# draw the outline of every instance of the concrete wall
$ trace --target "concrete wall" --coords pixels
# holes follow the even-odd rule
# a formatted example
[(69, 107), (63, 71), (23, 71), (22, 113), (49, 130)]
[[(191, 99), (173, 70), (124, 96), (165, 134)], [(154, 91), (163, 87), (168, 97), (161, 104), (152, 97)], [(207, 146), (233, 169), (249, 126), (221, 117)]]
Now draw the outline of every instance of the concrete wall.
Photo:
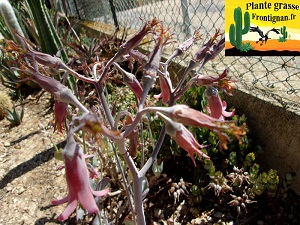
[(299, 195), (300, 193), (300, 116), (294, 113), (288, 111), (279, 106), (275, 106), (254, 96), (252, 96), (241, 91), (235, 90), (232, 97), (224, 97), (229, 106), (234, 106), (236, 109), (236, 113), (240, 115), (245, 114), (247, 118), (247, 123), (251, 131), (251, 134), (256, 142), (264, 147), (264, 153), (260, 156), (258, 160), (261, 165), (265, 166), (265, 169), (276, 169), (280, 176), (284, 176), (287, 172), (295, 172), (296, 176), (291, 188)]

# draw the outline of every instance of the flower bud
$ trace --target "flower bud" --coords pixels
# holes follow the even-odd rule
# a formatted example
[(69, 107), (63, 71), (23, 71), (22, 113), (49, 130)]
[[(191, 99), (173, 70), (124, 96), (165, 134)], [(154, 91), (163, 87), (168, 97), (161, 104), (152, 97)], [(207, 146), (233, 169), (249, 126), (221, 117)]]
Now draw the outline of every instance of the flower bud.
[(221, 101), (217, 88), (210, 86), (205, 90), (205, 95), (208, 103), (208, 107), (206, 108), (209, 113), (211, 117), (224, 121), (226, 119), (223, 117), (232, 117), (234, 114), (234, 110), (233, 112), (229, 112), (225, 111), (227, 106), (227, 104), (225, 101)]

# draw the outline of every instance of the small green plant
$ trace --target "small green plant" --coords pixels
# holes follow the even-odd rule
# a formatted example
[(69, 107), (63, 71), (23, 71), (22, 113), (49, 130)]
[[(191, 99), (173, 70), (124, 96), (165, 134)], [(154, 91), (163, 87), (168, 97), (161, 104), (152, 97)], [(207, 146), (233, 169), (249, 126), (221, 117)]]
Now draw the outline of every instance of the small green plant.
[(288, 32), (286, 30), (286, 26), (284, 26), (280, 28), (280, 33), (284, 36), (280, 36), (278, 40), (280, 42), (285, 42), (288, 36)]
[(244, 43), (240, 46), (239, 50), (242, 52), (248, 52), (249, 50), (253, 50), (253, 48), (250, 43), (251, 42), (246, 42), (248, 43)]
[(282, 181), (280, 189), (280, 194), (282, 194), (286, 192), (287, 192), (287, 191), (290, 187), (293, 181), (293, 174), (291, 173), (287, 173)]
[(7, 110), (7, 109), (11, 109), (12, 107), (12, 105), (10, 97), (5, 93), (1, 91), (0, 94), (0, 120), (2, 120), (8, 115)]
[(8, 113), (7, 120), (11, 123), (11, 127), (14, 127), (20, 125), (23, 119), (24, 113), (24, 105), (22, 108), (21, 113), (17, 112), (16, 107), (14, 106), (12, 111), (8, 109), (6, 109), (7, 113)]

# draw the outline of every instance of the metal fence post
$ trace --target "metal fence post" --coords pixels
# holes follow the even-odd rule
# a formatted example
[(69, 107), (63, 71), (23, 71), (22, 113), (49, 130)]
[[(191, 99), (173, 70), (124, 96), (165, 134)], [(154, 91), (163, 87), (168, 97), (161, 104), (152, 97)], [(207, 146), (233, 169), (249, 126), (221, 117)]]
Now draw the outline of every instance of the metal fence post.
[(73, 1), (75, 5), (76, 10), (78, 17), (79, 20), (81, 20), (81, 17), (79, 12), (78, 7), (76, 0), (73, 0)]
[(116, 28), (117, 32), (119, 30), (119, 26), (116, 14), (115, 6), (114, 5), (113, 0), (109, 0), (111, 10), (114, 22), (114, 24)]
[(188, 8), (188, 4), (187, 0), (181, 0), (181, 4), (183, 19), (183, 25), (184, 27), (183, 32), (187, 33), (186, 34), (186, 36), (188, 36), (192, 35), (191, 22), (189, 15)]

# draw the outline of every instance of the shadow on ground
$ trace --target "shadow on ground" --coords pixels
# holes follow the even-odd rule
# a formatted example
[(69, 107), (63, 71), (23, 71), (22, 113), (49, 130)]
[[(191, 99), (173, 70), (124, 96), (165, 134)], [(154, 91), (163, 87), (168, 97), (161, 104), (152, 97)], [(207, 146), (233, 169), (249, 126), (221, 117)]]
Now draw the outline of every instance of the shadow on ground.
[[(32, 158), (20, 164), (8, 172), (3, 178), (0, 182), (0, 189), (2, 189), (7, 186), (7, 184), (11, 182), (15, 179), (30, 171), (46, 162), (47, 162), (53, 158), (55, 150), (53, 146), (52, 148), (46, 150), (38, 154), (37, 154)], [(63, 141), (58, 144), (57, 145), (58, 148), (63, 148), (66, 143), (67, 142)]]

